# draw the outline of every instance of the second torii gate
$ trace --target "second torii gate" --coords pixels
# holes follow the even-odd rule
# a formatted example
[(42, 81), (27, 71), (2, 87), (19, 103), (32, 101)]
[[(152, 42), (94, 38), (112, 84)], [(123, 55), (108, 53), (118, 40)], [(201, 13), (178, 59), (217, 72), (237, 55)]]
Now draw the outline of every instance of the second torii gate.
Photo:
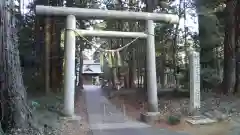
[[(149, 112), (158, 112), (157, 84), (156, 73), (155, 43), (154, 30), (154, 21), (161, 21), (167, 23), (178, 23), (180, 18), (176, 15), (170, 14), (154, 13), (138, 12), (118, 11), (112, 10), (90, 9), (81, 8), (59, 7), (46, 6), (36, 5), (36, 14), (40, 15), (55, 16), (67, 16), (66, 22), (65, 39), (65, 61), (66, 63), (64, 71), (64, 114), (68, 116), (74, 116), (74, 103), (75, 81), (75, 46), (76, 42), (75, 31), (77, 31), (84, 36), (114, 37), (128, 37), (133, 38), (138, 37), (147, 39), (147, 82), (148, 104), (149, 108), (148, 109)], [(107, 18), (116, 19), (146, 20), (147, 21), (146, 25), (147, 33), (141, 32), (131, 32), (109, 31), (102, 31), (80, 30), (76, 30), (76, 17), (82, 17), (94, 19), (109, 19)]]

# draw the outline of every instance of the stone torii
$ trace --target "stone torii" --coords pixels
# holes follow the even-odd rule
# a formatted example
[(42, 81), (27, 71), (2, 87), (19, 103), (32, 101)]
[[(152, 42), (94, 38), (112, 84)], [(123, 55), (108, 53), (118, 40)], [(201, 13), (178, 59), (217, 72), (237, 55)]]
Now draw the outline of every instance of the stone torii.
[[(135, 37), (145, 38), (147, 41), (147, 55), (146, 53), (147, 59), (147, 83), (148, 107), (149, 105), (148, 111), (154, 113), (158, 112), (157, 84), (156, 73), (155, 43), (154, 30), (154, 21), (158, 21), (166, 23), (170, 23), (175, 24), (179, 22), (179, 18), (178, 15), (158, 13), (137, 12), (121, 11), (112, 10), (90, 9), (81, 8), (63, 7), (57, 7), (37, 5), (36, 8), (36, 15), (55, 16), (66, 16), (65, 42), (65, 59), (66, 65), (64, 71), (64, 114), (68, 116), (74, 116), (74, 103), (75, 81), (75, 46), (76, 42), (75, 31), (77, 31), (84, 36), (114, 37), (131, 38), (137, 38)], [(131, 32), (109, 31), (102, 31), (86, 30), (76, 29), (76, 17), (96, 19), (118, 19), (141, 20), (146, 20), (146, 29), (147, 33), (143, 32)]]

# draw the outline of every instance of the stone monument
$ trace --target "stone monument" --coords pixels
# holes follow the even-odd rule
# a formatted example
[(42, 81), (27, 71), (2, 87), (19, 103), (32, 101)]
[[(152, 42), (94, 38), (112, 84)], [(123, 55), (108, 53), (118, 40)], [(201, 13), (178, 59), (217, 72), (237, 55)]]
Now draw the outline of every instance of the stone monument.
[(199, 52), (193, 51), (192, 50), (189, 54), (189, 60), (190, 76), (190, 113), (194, 114), (198, 112), (200, 108), (200, 67)]

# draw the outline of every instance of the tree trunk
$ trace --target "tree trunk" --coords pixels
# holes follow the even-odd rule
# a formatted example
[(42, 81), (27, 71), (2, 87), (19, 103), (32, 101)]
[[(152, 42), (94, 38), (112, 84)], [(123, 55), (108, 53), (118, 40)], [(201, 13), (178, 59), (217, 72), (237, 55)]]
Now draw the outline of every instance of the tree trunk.
[[(30, 112), (27, 105), (26, 96), (26, 92), (25, 88), (23, 84), (22, 74), (20, 64), (19, 51), (17, 45), (18, 41), (17, 40), (17, 35), (15, 31), (18, 28), (15, 25), (16, 21), (15, 14), (11, 11), (15, 11), (13, 1), (7, 6), (7, 1), (0, 1), (0, 13), (3, 20), (0, 26), (0, 36), (2, 40), (0, 40), (0, 62), (1, 80), (0, 97), (1, 105), (0, 112), (0, 116), (4, 118), (1, 122), (2, 127), (5, 132), (12, 129), (19, 128), (24, 129), (29, 127)], [(10, 10), (4, 8), (9, 6)], [(10, 24), (9, 22), (14, 22)]]
[(51, 82), (50, 86), (52, 91), (57, 92), (57, 89), (60, 85), (60, 81), (58, 76), (59, 72), (58, 67), (59, 62), (58, 60), (60, 56), (60, 54), (58, 50), (59, 50), (60, 45), (58, 45), (56, 39), (57, 41), (56, 27), (57, 23), (56, 25), (56, 18), (52, 18), (51, 23), (51, 40), (50, 55), (51, 53), (50, 58), (50, 72), (51, 70), (50, 75), (51, 79), (50, 83)]
[(129, 65), (130, 63), (129, 68), (130, 68), (129, 73), (129, 82), (130, 88), (135, 88), (136, 86), (135, 87), (136, 73), (136, 56), (135, 58), (136, 50), (134, 49), (133, 48), (131, 54), (130, 52), (131, 56), (130, 62)]
[(224, 49), (224, 77), (223, 79), (224, 89), (223, 91), (225, 94), (229, 92), (233, 92), (234, 91), (234, 87), (236, 82), (236, 78), (235, 74), (236, 70), (235, 71), (236, 66), (235, 53), (235, 26), (234, 28), (235, 20), (234, 16), (235, 6), (237, 4), (233, 4), (238, 0), (228, 0), (226, 3), (226, 19), (225, 30)]
[(83, 78), (82, 74), (83, 68), (83, 47), (81, 48), (79, 54), (80, 52), (79, 56), (80, 54), (80, 62), (79, 65), (80, 63), (79, 72), (79, 80), (78, 85), (82, 90), (83, 88)]
[(36, 73), (37, 71), (38, 75), (36, 79), (38, 80), (38, 84), (36, 88), (36, 90), (40, 90), (41, 91), (43, 90), (42, 86), (44, 86), (44, 70), (44, 66), (45, 65), (40, 63), (44, 63), (44, 56), (43, 52), (44, 52), (43, 50), (44, 46), (42, 42), (44, 40), (43, 37), (44, 37), (43, 30), (39, 28), (41, 28), (43, 23), (42, 24), (43, 20), (42, 17), (36, 17), (35, 20), (35, 46), (34, 46), (36, 58), (37, 58), (35, 67), (36, 69)]
[(179, 89), (179, 80), (177, 76), (178, 72), (177, 74), (177, 62), (176, 58), (177, 52), (177, 45), (179, 30), (179, 22), (176, 26), (174, 34), (173, 42), (172, 47), (172, 54), (173, 64), (172, 62), (173, 66), (173, 71), (175, 82), (176, 82), (175, 87), (174, 89), (177, 90)]
[(51, 29), (50, 20), (51, 22), (50, 18), (46, 18), (45, 21), (45, 91), (47, 95), (50, 91), (50, 54), (51, 36), (50, 27)]
[(56, 62), (56, 66), (57, 66), (55, 70), (57, 70), (57, 84), (58, 86), (56, 87), (60, 89), (63, 85), (62, 86), (63, 80), (63, 61), (64, 53), (61, 47), (61, 25), (58, 24), (56, 30), (56, 38), (57, 52), (58, 56), (56, 60), (57, 64)]
[(136, 55), (137, 53), (136, 57), (136, 61), (137, 65), (136, 63), (137, 71), (137, 87), (140, 88), (140, 77), (141, 79), (140, 75), (141, 71), (140, 73), (141, 66), (139, 60), (139, 55), (141, 52), (140, 53), (140, 48), (138, 44), (137, 47)]
[[(82, 41), (81, 39), (80, 48), (80, 53), (79, 51), (80, 55), (79, 53), (80, 58), (80, 62), (79, 65), (80, 63), (79, 72), (79, 83), (78, 84), (79, 88), (83, 89), (83, 77), (82, 73), (83, 69), (83, 59), (84, 61), (83, 52), (85, 48), (83, 39)], [(78, 21), (80, 25), (79, 27), (81, 28), (79, 29), (85, 29), (85, 25), (83, 21), (84, 20), (80, 20)]]
[(165, 70), (166, 60), (166, 56), (165, 52), (161, 55), (160, 62), (160, 69), (159, 73), (160, 79), (161, 88), (164, 89), (165, 87), (165, 81), (166, 83), (165, 78), (166, 80), (165, 74)]
[(235, 93), (239, 92), (240, 86), (240, 13), (239, 15), (240, 11), (240, 1), (238, 0), (235, 11), (235, 33), (236, 31), (235, 35), (236, 34), (235, 38), (236, 50), (236, 81), (234, 93)]

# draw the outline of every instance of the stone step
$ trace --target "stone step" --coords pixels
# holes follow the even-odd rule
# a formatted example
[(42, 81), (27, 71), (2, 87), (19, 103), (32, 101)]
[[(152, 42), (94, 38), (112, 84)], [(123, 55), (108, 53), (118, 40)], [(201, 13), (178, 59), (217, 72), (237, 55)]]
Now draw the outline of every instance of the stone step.
[(119, 123), (102, 123), (94, 124), (90, 124), (90, 129), (94, 130), (99, 129), (105, 130), (110, 129), (119, 129), (134, 128), (142, 128), (151, 127), (148, 125), (143, 123), (135, 122), (131, 122), (127, 121), (129, 122)]
[(204, 115), (208, 117), (209, 118), (219, 121), (225, 120), (229, 117), (224, 113), (223, 112), (216, 110), (212, 110), (214, 111), (209, 111), (204, 113)]
[(193, 125), (200, 125), (209, 124), (217, 122), (217, 120), (211, 119), (204, 116), (194, 116), (192, 117), (188, 117), (190, 118), (186, 119), (186, 123), (187, 122)]

